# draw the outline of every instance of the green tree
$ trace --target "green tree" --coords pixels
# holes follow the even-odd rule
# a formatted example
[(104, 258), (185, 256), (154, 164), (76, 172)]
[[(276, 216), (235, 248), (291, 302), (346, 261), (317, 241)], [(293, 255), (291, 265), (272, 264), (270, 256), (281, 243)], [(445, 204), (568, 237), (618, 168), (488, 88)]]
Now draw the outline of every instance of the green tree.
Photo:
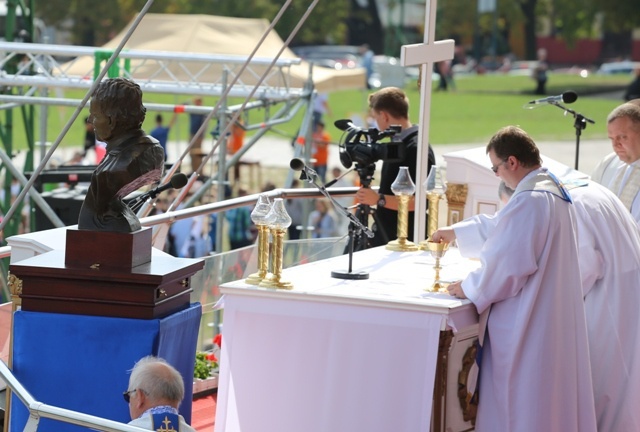
[(124, 27), (128, 21), (119, 2), (115, 0), (105, 1), (83, 0), (49, 0), (37, 3), (35, 12), (46, 24), (58, 27), (65, 27), (69, 25), (72, 36), (72, 42), (79, 45), (96, 46), (102, 45)]
[[(61, 27), (70, 23), (73, 43), (82, 45), (99, 46), (111, 39), (114, 35), (123, 29), (142, 8), (146, 2), (142, 0), (105, 0), (97, 2), (93, 0), (48, 0), (38, 3), (36, 13), (46, 24)], [(205, 14), (249, 18), (264, 18), (272, 22), (284, 2), (277, 0), (191, 0), (155, 0), (149, 12), (161, 13)], [(346, 43), (347, 30), (345, 23), (349, 13), (349, 0), (321, 0), (316, 6), (297, 34), (292, 44)], [(309, 6), (309, 0), (294, 0), (274, 29), (283, 39), (287, 38)]]

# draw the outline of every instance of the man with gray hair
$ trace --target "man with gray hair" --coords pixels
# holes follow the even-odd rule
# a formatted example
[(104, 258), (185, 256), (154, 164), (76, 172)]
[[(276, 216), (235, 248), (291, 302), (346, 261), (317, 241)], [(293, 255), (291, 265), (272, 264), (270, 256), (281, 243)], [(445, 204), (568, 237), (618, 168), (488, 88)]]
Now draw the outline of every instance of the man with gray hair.
[(608, 136), (611, 141), (614, 152), (606, 156), (596, 167), (592, 176), (592, 180), (604, 185), (620, 198), (625, 207), (629, 210), (636, 221), (640, 223), (640, 99), (636, 99), (620, 105), (613, 110), (607, 118), (607, 126)]
[(167, 363), (164, 359), (152, 356), (145, 356), (137, 362), (131, 372), (128, 389), (123, 394), (125, 400), (129, 405), (130, 416), (132, 420), (129, 424), (147, 429), (182, 432), (195, 432), (195, 429), (188, 425), (185, 420), (178, 412), (178, 408), (184, 397), (184, 384), (181, 374), (172, 366)]

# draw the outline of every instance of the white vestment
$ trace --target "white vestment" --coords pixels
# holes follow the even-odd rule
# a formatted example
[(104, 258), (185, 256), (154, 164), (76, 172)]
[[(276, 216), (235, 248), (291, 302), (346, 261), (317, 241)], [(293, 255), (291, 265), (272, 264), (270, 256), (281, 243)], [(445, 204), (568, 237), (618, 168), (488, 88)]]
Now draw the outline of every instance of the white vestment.
[(493, 217), (475, 217), (453, 225), (461, 253), (465, 256), (479, 256), (483, 266), (461, 282), (463, 291), (481, 313), (490, 308), (480, 370), (480, 391), (476, 431), (481, 432), (539, 432), (543, 431), (586, 432), (596, 431), (596, 422), (577, 245), (574, 208), (555, 194), (531, 189), (538, 182), (550, 182), (545, 170), (534, 170), (521, 181), (509, 203)]
[[(619, 159), (615, 153), (611, 153), (604, 158), (596, 167), (591, 177), (592, 180), (606, 187), (619, 197), (621, 190), (614, 190), (614, 185), (618, 176), (628, 169), (629, 165)], [(639, 188), (632, 205), (630, 211), (637, 223), (640, 224), (640, 190)], [(635, 161), (633, 165), (640, 165), (640, 161)], [(624, 186), (624, 183), (621, 183), (620, 188)]]
[(590, 355), (598, 432), (640, 431), (640, 235), (637, 225), (627, 210), (612, 192), (592, 182), (589, 186), (570, 189), (577, 217), (579, 252), (589, 339)]

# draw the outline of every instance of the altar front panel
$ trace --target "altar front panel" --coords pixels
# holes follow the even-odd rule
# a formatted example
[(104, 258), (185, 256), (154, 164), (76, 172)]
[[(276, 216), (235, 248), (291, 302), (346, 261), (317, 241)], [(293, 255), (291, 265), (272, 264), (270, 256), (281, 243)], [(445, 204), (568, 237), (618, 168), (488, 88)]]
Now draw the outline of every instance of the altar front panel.
[(268, 430), (318, 432), (344, 430), (363, 431), (429, 431), (438, 340), (442, 317), (417, 312), (339, 304), (311, 304), (296, 300), (256, 299), (230, 296), (226, 298), (220, 385), (228, 397), (220, 397), (217, 409), (216, 430), (251, 432)]
[[(390, 431), (471, 430), (460, 413), (448, 411), (459, 409), (446, 398), (441, 383), (434, 389), (441, 336), (444, 330), (477, 330), (477, 315), (470, 301), (455, 299), (447, 294), (426, 292), (433, 282), (433, 260), (426, 252), (398, 253), (376, 248), (354, 254), (354, 271), (368, 271), (370, 279), (357, 281), (331, 278), (331, 271), (346, 266), (347, 255), (285, 270), (283, 277), (294, 284), (292, 291), (261, 289), (239, 281), (224, 285), (224, 324), (216, 431), (237, 432), (263, 431), (266, 425), (272, 430), (288, 432), (342, 430), (385, 432)], [(462, 278), (480, 263), (462, 259), (455, 249), (441, 261), (443, 279)], [(448, 370), (439, 365), (439, 377), (453, 383), (444, 385), (449, 392), (457, 393), (457, 369)], [(462, 357), (451, 350), (458, 362)], [(437, 405), (434, 413), (432, 407), (434, 399)]]

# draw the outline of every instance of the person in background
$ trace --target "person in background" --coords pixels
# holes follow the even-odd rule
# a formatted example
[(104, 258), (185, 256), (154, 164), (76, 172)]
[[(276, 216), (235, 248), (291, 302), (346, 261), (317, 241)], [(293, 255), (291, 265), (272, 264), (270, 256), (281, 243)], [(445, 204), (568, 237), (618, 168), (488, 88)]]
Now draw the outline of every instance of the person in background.
[(163, 359), (152, 356), (146, 356), (139, 360), (132, 369), (127, 390), (123, 394), (125, 400), (129, 405), (131, 421), (127, 424), (155, 431), (159, 430), (181, 432), (195, 432), (195, 429), (191, 427), (179, 413), (178, 409), (185, 395), (184, 382), (180, 373)]
[[(169, 244), (168, 253), (176, 257), (183, 258), (196, 258), (206, 256), (212, 251), (214, 246), (211, 241), (208, 231), (209, 227), (209, 222), (206, 215), (197, 215), (189, 218), (175, 220), (170, 226), (167, 240)], [(187, 197), (193, 196), (203, 184), (202, 180), (197, 180), (187, 192)], [(178, 210), (185, 208), (186, 203), (183, 201), (177, 207)], [(177, 194), (177, 191), (171, 190), (171, 194)]]
[(315, 199), (315, 210), (310, 213), (309, 218), (308, 225), (313, 228), (311, 235), (312, 238), (322, 238), (337, 236), (335, 220), (330, 209), (328, 200), (324, 199)]
[(624, 100), (628, 102), (629, 101), (640, 98), (640, 67), (635, 68), (635, 77), (633, 81), (629, 84), (625, 92), (624, 96)]
[[(374, 216), (375, 224), (372, 228), (374, 236), (370, 246), (380, 246), (386, 244), (397, 237), (397, 218), (398, 200), (391, 190), (391, 186), (397, 176), (401, 166), (407, 166), (412, 179), (416, 183), (416, 175), (418, 144), (418, 126), (412, 124), (409, 118), (409, 101), (404, 91), (395, 87), (387, 87), (369, 95), (369, 106), (371, 115), (375, 121), (379, 130), (383, 131), (394, 125), (400, 126), (401, 130), (394, 138), (399, 139), (404, 147), (402, 160), (383, 160), (378, 193), (369, 187), (362, 187), (356, 194), (356, 199), (358, 203), (376, 207)], [(409, 203), (408, 234), (408, 240), (413, 241), (414, 227), (414, 202), (412, 199)], [(420, 163), (427, 163), (427, 173), (435, 163), (435, 157), (431, 145), (429, 145), (428, 160)]]
[[(291, 218), (292, 222), (288, 228), (288, 236), (289, 240), (298, 240), (301, 236), (301, 228), (304, 223), (303, 218), (304, 209), (303, 208), (303, 199), (287, 198), (285, 201), (285, 207), (287, 212)], [(293, 179), (291, 188), (298, 188), (301, 182), (297, 179)]]
[[(202, 147), (204, 132), (199, 135), (197, 139), (193, 140), (205, 121), (207, 115), (198, 113), (189, 113), (189, 132), (190, 134), (189, 139), (193, 144), (190, 149), (191, 165), (192, 171), (195, 172), (200, 166), (203, 159), (202, 152)], [(193, 104), (196, 106), (203, 106), (203, 98), (198, 97), (193, 100)]]
[(372, 87), (370, 81), (373, 74), (373, 66), (374, 52), (370, 49), (369, 45), (365, 43), (365, 44), (361, 45), (359, 50), (361, 57), (361, 63), (362, 67), (366, 69), (366, 88), (370, 90)]
[(612, 143), (613, 152), (606, 156), (596, 167), (592, 175), (592, 179), (606, 187), (616, 194), (638, 223), (640, 223), (640, 99), (636, 99), (629, 102), (624, 103), (613, 109), (607, 118), (607, 128), (608, 136)]
[[(231, 132), (227, 140), (227, 156), (232, 156), (235, 154), (243, 147), (246, 133), (243, 123), (242, 119), (238, 117), (238, 119), (231, 127)], [(234, 181), (236, 182), (240, 181), (240, 161), (238, 160), (233, 167), (234, 171)]]
[(163, 117), (161, 114), (157, 114), (155, 118), (156, 123), (156, 127), (150, 131), (150, 135), (158, 140), (164, 151), (164, 159), (166, 163), (168, 156), (167, 148), (168, 136), (171, 128), (174, 125), (177, 118), (177, 113), (174, 112), (170, 121), (168, 125), (164, 127), (163, 121)]
[(328, 102), (328, 97), (327, 93), (319, 92), (314, 95), (312, 103), (312, 130), (314, 129), (316, 124), (321, 121), (324, 121), (325, 114), (331, 116), (331, 111)]
[(318, 175), (322, 184), (326, 183), (327, 166), (328, 162), (329, 148), (331, 137), (325, 129), (325, 125), (323, 121), (320, 121), (316, 123), (312, 136), (313, 144), (313, 151), (312, 158), (315, 159), (314, 165), (314, 169)]
[(479, 341), (482, 346), (479, 382), (479, 401), (476, 428), (477, 432), (512, 431), (527, 432), (554, 431), (595, 432), (596, 424), (587, 330), (583, 298), (576, 227), (576, 212), (567, 189), (546, 169), (541, 167), (540, 153), (532, 138), (520, 128), (509, 126), (499, 130), (488, 142), (487, 151), (495, 174), (515, 191), (508, 203), (492, 217), (473, 217), (433, 233), (431, 240), (435, 242), (457, 241), (461, 256), (480, 259), (482, 266), (463, 279), (448, 286), (449, 295), (472, 301), (480, 315)]
[(451, 73), (451, 60), (444, 60), (439, 62), (435, 63), (435, 70), (438, 74), (439, 78), (437, 90), (447, 91), (448, 89), (449, 80)]
[(539, 48), (537, 52), (537, 63), (533, 71), (533, 77), (536, 83), (535, 95), (546, 95), (546, 85), (548, 78), (548, 70), (549, 66), (547, 62), (547, 50), (543, 48)]
[[(225, 212), (225, 217), (228, 223), (228, 237), (231, 249), (236, 249), (251, 245), (254, 243), (255, 239), (253, 233), (255, 227), (251, 218), (251, 214), (252, 208), (249, 206), (244, 206), (231, 209)], [(240, 188), (238, 192), (238, 197), (242, 197), (247, 195), (247, 190)]]

